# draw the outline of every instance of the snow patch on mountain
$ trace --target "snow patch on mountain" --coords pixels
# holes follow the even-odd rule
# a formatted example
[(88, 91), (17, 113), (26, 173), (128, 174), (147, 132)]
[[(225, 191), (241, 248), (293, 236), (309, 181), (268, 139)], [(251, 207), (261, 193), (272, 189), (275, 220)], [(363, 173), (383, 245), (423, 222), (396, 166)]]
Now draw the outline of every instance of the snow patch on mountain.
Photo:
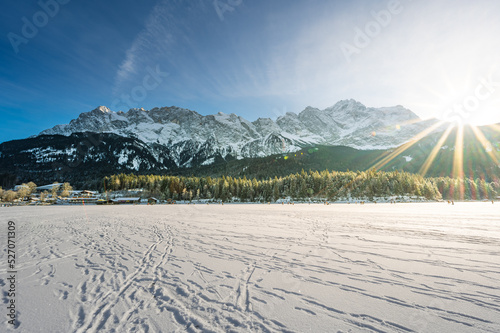
[[(206, 163), (216, 156), (227, 158), (263, 157), (273, 154), (295, 152), (303, 147), (317, 144), (328, 145), (342, 145), (360, 149), (384, 149), (396, 147), (406, 142), (435, 121), (423, 122), (411, 111), (401, 106), (377, 108), (366, 107), (356, 100), (342, 100), (331, 107), (321, 110), (309, 106), (298, 114), (289, 112), (274, 121), (268, 118), (260, 118), (251, 122), (233, 113), (227, 114), (220, 112), (214, 115), (203, 116), (194, 111), (174, 106), (150, 109), (135, 108), (125, 112), (114, 112), (103, 105), (89, 112), (83, 113), (66, 125), (58, 125), (43, 131), (39, 134), (59, 134), (67, 136), (80, 132), (112, 133), (124, 137), (135, 138), (145, 143), (158, 160), (165, 158), (173, 160), (177, 166), (190, 166), (197, 163)], [(120, 157), (120, 161), (126, 161)]]

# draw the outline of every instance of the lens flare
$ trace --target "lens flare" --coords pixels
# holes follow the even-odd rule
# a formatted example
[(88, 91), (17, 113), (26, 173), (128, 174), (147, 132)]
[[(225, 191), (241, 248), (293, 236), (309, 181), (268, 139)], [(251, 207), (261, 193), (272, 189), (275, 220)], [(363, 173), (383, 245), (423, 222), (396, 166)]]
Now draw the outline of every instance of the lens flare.
[(493, 146), (490, 141), (486, 139), (486, 138), (479, 128), (475, 126), (471, 126), (471, 128), (474, 134), (478, 140), (484, 148), (486, 152), (494, 162), (498, 165), (500, 164), (496, 156), (495, 157)]
[(387, 156), (383, 157), (380, 161), (374, 164), (371, 168), (379, 170), (396, 157), (411, 147), (419, 141), (444, 124), (444, 121), (438, 121), (433, 125), (421, 132), (414, 136), (410, 141), (396, 149), (391, 153)]
[(438, 142), (424, 163), (419, 171), (419, 173), (423, 176), (425, 175), (434, 161), (439, 151), (450, 134), (454, 127), (454, 125), (450, 124), (447, 129), (443, 134)]
[[(452, 177), (458, 179), (462, 180), (464, 177), (463, 161), (464, 137), (464, 127), (461, 123), (457, 127), (457, 132), (456, 136), (453, 163)], [(459, 197), (461, 199), (463, 199), (465, 194), (464, 181), (458, 183)]]

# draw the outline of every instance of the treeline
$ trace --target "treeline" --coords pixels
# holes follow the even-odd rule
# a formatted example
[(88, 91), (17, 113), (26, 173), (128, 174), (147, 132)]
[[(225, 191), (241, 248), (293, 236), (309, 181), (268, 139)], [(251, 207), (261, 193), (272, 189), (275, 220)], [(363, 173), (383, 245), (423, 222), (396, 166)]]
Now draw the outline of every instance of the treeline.
[(225, 176), (221, 178), (122, 174), (105, 177), (103, 181), (103, 190), (117, 191), (121, 190), (144, 189), (150, 195), (163, 199), (183, 200), (202, 199), (210, 199), (226, 201), (234, 199), (245, 201), (275, 201), (281, 198), (289, 197), (295, 200), (320, 199), (334, 200), (348, 198), (364, 198), (370, 200), (377, 198), (387, 198), (393, 196), (402, 196), (423, 197), (429, 200), (450, 199), (456, 200), (463, 199), (477, 199), (494, 198), (497, 194), (498, 184), (488, 183), (481, 180), (459, 180), (451, 178), (425, 178), (420, 175), (397, 171), (385, 172), (372, 170), (364, 171), (330, 172), (326, 170), (321, 172), (315, 171), (306, 172), (302, 172), (289, 175), (285, 177), (277, 177), (261, 180)]
[(500, 189), (500, 184), (497, 182), (487, 182), (483, 179), (475, 178), (477, 179), (463, 178), (463, 179), (444, 177), (440, 177), (438, 178), (430, 178), (430, 180), (437, 188), (444, 200), (479, 200), (486, 199), (493, 200), (499, 195)]

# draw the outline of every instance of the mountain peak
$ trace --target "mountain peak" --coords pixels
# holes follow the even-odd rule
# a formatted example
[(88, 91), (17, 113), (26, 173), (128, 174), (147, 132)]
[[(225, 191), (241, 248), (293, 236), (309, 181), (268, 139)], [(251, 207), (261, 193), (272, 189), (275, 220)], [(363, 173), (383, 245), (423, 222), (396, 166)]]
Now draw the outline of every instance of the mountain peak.
[(99, 106), (90, 112), (95, 113), (110, 113), (112, 112), (108, 107), (104, 106)]
[[(229, 154), (236, 158), (267, 156), (271, 154), (283, 152), (283, 142), (286, 142), (286, 151), (295, 151), (307, 144), (344, 145), (359, 149), (385, 148), (394, 147), (405, 142), (422, 130), (419, 124), (404, 125), (399, 131), (391, 131), (394, 125), (407, 123), (408, 119), (415, 115), (410, 111), (401, 107), (375, 108), (368, 108), (353, 98), (337, 102), (334, 106), (323, 110), (308, 105), (300, 114), (288, 112), (274, 120), (265, 117), (251, 122), (233, 113), (220, 112), (204, 116), (192, 110), (173, 106), (169, 107), (153, 108), (149, 111), (142, 108), (133, 108), (126, 112), (114, 112), (102, 105), (92, 111), (83, 113), (66, 125), (58, 125), (39, 134), (61, 134), (66, 136), (80, 132), (111, 133), (127, 138), (133, 137), (154, 149), (165, 149), (176, 165), (183, 166), (183, 159), (198, 153), (205, 157), (219, 154), (223, 159)], [(377, 136), (366, 135), (377, 131)], [(213, 135), (218, 139), (213, 142)]]
[(129, 112), (132, 113), (141, 112), (148, 111), (146, 110), (145, 109), (141, 107), (142, 108), (133, 108), (129, 109), (128, 113)]
[(366, 106), (360, 102), (353, 99), (346, 99), (338, 102), (334, 105), (328, 109), (336, 110), (349, 109), (355, 109), (353, 108), (360, 109), (366, 109)]

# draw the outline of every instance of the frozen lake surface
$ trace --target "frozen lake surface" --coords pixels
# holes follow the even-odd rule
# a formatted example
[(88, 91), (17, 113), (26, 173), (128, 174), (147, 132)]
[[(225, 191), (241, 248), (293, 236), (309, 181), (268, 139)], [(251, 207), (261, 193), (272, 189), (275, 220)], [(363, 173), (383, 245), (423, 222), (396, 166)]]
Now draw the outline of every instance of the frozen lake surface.
[(404, 332), (500, 332), (500, 203), (477, 203), (436, 203), (348, 205), (256, 205), (75, 206), (21, 207), (0, 208), (1, 233), (0, 280), (3, 298), (1, 332), (11, 326), (6, 321), (7, 256), (6, 249), (7, 220), (16, 222), (17, 282), (16, 304), (19, 322), (18, 332)]

